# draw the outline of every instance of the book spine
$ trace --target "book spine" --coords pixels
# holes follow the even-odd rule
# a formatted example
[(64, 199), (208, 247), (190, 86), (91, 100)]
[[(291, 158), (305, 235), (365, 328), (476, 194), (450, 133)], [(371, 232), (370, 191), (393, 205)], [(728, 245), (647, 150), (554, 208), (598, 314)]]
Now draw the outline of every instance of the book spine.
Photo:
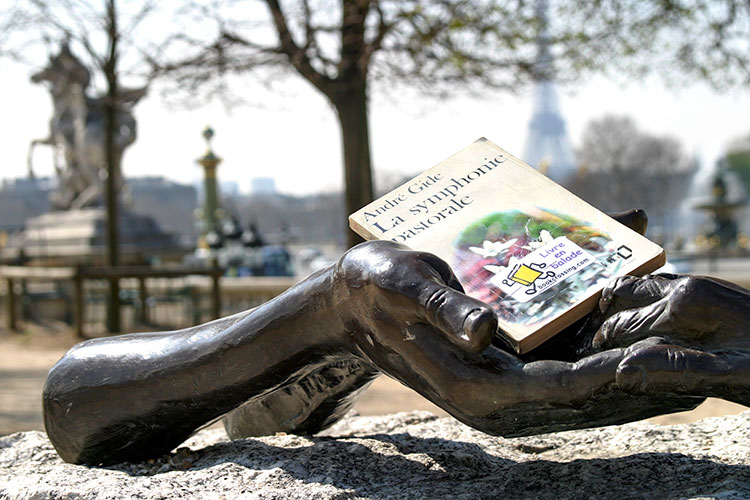
[(369, 228), (359, 224), (351, 215), (348, 219), (350, 228), (356, 233), (362, 237), (367, 240), (375, 240), (379, 239)]

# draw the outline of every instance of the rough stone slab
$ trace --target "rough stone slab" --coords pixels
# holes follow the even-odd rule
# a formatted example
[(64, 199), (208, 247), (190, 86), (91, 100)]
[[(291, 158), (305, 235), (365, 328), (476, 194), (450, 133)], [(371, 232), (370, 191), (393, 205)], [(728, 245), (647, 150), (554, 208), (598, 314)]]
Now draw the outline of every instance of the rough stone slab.
[(61, 462), (43, 433), (32, 431), (0, 437), (0, 499), (18, 500), (65, 499), (286, 499), (593, 499), (750, 499), (750, 411), (737, 416), (707, 419), (690, 425), (658, 426), (644, 422), (620, 426), (512, 439), (490, 437), (448, 418), (438, 418), (422, 411), (379, 417), (349, 417), (320, 437), (280, 435), (229, 442), (222, 430), (201, 431), (172, 454), (147, 463), (128, 463), (106, 468), (75, 466)]

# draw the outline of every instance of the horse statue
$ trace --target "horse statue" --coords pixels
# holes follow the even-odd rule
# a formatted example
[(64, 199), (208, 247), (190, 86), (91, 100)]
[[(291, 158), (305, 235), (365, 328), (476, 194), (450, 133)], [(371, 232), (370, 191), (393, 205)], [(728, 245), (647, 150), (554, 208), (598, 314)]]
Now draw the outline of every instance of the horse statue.
[[(54, 166), (59, 181), (58, 188), (51, 195), (52, 206), (58, 210), (77, 209), (102, 205), (105, 192), (104, 181), (107, 177), (107, 168), (105, 144), (105, 110), (106, 96), (91, 97), (86, 94), (91, 78), (90, 72), (71, 51), (67, 43), (63, 43), (59, 54), (50, 57), (47, 66), (30, 77), (33, 83), (47, 82), (53, 101), (53, 115), (50, 121), (50, 133), (48, 137), (34, 140), (30, 143), (27, 160), (30, 177), (34, 178), (33, 153), (36, 145), (48, 145), (54, 149)], [(116, 184), (118, 192), (122, 185), (118, 169), (124, 150), (136, 140), (136, 122), (131, 109), (146, 94), (146, 87), (136, 89), (120, 89), (117, 98), (116, 124), (114, 136)]]

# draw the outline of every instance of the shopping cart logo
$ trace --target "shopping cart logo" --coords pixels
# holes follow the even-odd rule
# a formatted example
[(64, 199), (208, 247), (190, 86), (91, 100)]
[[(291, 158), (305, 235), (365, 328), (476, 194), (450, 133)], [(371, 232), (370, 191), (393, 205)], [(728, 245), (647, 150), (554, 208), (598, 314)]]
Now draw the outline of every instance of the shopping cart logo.
[(502, 282), (507, 286), (512, 287), (514, 282), (529, 288), (524, 292), (529, 295), (536, 293), (536, 281), (540, 279), (544, 280), (555, 276), (554, 271), (543, 271), (546, 266), (546, 263), (536, 263), (534, 264), (518, 264), (512, 268), (507, 278)]

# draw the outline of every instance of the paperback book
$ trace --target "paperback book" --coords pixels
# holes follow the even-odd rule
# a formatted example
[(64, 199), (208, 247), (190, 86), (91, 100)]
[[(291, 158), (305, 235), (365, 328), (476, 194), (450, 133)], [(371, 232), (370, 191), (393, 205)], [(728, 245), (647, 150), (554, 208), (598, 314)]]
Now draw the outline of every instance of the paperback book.
[(643, 275), (664, 265), (665, 254), (662, 248), (587, 203), (483, 137), (456, 154), (351, 215), (349, 221), (352, 229), (366, 239), (386, 239), (437, 255), (450, 264), (466, 293), (491, 305), (499, 318), (499, 333), (519, 353), (528, 352), (594, 309), (603, 288), (610, 279), (626, 274)]

